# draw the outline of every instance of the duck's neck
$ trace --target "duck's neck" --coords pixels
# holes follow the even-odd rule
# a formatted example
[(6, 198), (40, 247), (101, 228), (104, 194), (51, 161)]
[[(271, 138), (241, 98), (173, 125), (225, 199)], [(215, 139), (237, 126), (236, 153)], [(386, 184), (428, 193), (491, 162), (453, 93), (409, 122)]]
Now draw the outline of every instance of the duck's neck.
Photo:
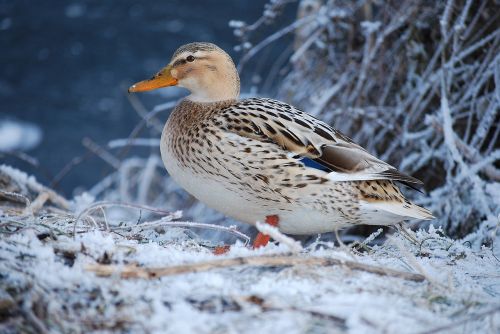
[(161, 142), (162, 151), (173, 145), (176, 141), (175, 139), (185, 136), (192, 133), (193, 129), (197, 129), (206, 124), (213, 115), (219, 110), (221, 110), (230, 106), (237, 102), (236, 99), (205, 103), (192, 101), (188, 99), (184, 99), (178, 104), (170, 115), (162, 133)]
[(185, 98), (192, 103), (205, 104), (217, 104), (221, 102), (238, 100), (238, 96), (233, 93), (221, 91), (222, 92), (212, 92), (209, 94), (191, 94)]
[(200, 113), (202, 114), (209, 111), (222, 109), (230, 106), (236, 103), (238, 100), (234, 98), (227, 99), (215, 101), (204, 101), (206, 102), (199, 101), (195, 101), (189, 98), (189, 96), (182, 100), (176, 108), (177, 109), (183, 110), (183, 112), (196, 113)]
[(177, 129), (176, 130), (192, 126), (191, 124), (203, 122), (212, 115), (215, 111), (223, 109), (232, 105), (238, 101), (234, 99), (212, 102), (198, 102), (185, 98), (179, 103), (171, 114), (168, 121), (170, 127)]

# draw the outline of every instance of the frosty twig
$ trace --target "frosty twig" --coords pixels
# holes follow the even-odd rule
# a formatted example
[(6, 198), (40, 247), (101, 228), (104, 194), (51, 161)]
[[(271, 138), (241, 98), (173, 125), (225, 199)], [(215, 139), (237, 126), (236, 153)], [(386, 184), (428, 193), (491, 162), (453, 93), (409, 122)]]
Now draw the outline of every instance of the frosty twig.
[(120, 266), (93, 264), (87, 265), (86, 269), (94, 272), (100, 276), (104, 276), (119, 275), (123, 278), (155, 278), (181, 274), (202, 272), (222, 268), (228, 268), (240, 266), (265, 267), (273, 267), (278, 266), (282, 267), (303, 265), (310, 266), (344, 266), (352, 270), (364, 271), (370, 273), (404, 279), (412, 281), (421, 282), (425, 280), (424, 276), (419, 274), (401, 271), (352, 261), (348, 261), (332, 258), (293, 256), (276, 256), (262, 256), (240, 257), (209, 261), (190, 264), (153, 268), (145, 268), (132, 265), (126, 266)]

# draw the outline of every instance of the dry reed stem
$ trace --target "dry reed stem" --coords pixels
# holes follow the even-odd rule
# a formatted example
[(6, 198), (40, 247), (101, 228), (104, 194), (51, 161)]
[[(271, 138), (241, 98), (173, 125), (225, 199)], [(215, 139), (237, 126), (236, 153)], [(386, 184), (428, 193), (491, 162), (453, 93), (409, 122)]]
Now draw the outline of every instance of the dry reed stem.
[(418, 282), (422, 282), (426, 279), (423, 275), (419, 274), (401, 271), (383, 267), (365, 264), (353, 261), (347, 261), (331, 258), (294, 256), (286, 255), (278, 256), (270, 255), (268, 256), (255, 256), (221, 259), (189, 264), (178, 265), (165, 267), (156, 267), (146, 268), (129, 265), (124, 266), (112, 265), (90, 264), (86, 266), (86, 270), (94, 272), (99, 276), (106, 276), (118, 275), (123, 279), (136, 278), (151, 279), (166, 276), (203, 272), (221, 268), (228, 268), (240, 266), (261, 267), (284, 267), (301, 265), (312, 266), (343, 266), (353, 270), (361, 271)]
[(39, 194), (33, 202), (25, 208), (23, 214), (34, 214), (39, 211), (50, 198), (50, 194), (49, 193), (44, 191)]

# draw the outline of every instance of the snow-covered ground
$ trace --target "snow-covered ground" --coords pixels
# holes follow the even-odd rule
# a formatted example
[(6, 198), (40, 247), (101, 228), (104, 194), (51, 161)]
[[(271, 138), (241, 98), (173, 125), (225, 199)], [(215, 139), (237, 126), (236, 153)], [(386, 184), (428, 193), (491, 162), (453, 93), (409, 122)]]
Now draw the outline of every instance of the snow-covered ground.
[[(92, 201), (88, 196), (66, 204), (52, 194), (41, 196), (48, 190), (23, 174), (3, 166), (1, 170), (16, 178), (12, 186), (25, 193), (26, 199), (10, 197), (5, 192), (0, 198), (0, 333), (12, 333), (22, 331), (49, 332), (109, 332), (113, 331), (159, 333), (345, 333), (498, 333), (500, 329), (500, 257), (498, 233), (492, 235), (493, 247), (476, 247), (472, 240), (452, 240), (433, 227), (409, 236), (398, 233), (385, 236), (385, 241), (378, 245), (369, 240), (358, 247), (338, 247), (331, 243), (317, 242), (308, 245), (302, 251), (294, 252), (285, 244), (270, 244), (263, 249), (253, 250), (244, 246), (244, 238), (235, 237), (229, 252), (223, 255), (213, 255), (213, 247), (217, 242), (201, 236), (200, 230), (168, 226), (179, 213), (170, 216), (157, 212), (163, 218), (147, 222), (137, 219), (137, 212), (129, 215), (129, 219), (115, 220), (101, 210), (114, 204), (94, 205), (94, 210), (83, 210)], [(158, 277), (132, 278), (124, 277), (145, 274), (154, 272)], [(287, 265), (265, 263), (282, 256)], [(33, 195), (37, 200), (23, 203)], [(398, 270), (395, 277), (391, 270)], [(61, 209), (68, 204), (70, 209)]]

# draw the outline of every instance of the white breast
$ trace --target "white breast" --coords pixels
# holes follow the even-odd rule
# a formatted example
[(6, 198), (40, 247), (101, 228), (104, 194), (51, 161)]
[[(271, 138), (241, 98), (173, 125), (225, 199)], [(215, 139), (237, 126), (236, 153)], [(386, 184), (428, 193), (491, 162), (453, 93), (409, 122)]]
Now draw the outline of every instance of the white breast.
[(215, 180), (192, 171), (191, 169), (181, 166), (174, 154), (168, 148), (162, 137), (161, 146), (161, 153), (164, 164), (169, 174), (174, 180), (178, 184), (189, 193), (208, 206), (240, 221), (253, 224), (258, 220), (262, 221), (266, 215), (265, 210), (254, 203), (244, 198), (234, 191), (228, 188), (231, 188), (219, 180)]
[[(200, 201), (210, 207), (219, 211), (228, 216), (245, 223), (254, 224), (258, 221), (263, 222), (268, 215), (278, 215), (280, 219), (279, 228), (282, 232), (290, 234), (309, 234), (329, 232), (336, 228), (345, 227), (345, 221), (337, 214), (329, 214), (303, 206), (298, 203), (268, 203), (264, 206), (262, 202), (252, 194), (234, 186), (224, 178), (219, 179), (211, 175), (205, 175), (195, 172), (191, 168), (183, 166), (171, 150), (168, 142), (169, 138), (165, 138), (168, 131), (164, 131), (160, 146), (162, 159), (169, 174), (175, 182)], [(233, 182), (243, 181), (235, 178), (229, 172), (226, 176)], [(237, 138), (231, 138), (237, 142)]]

